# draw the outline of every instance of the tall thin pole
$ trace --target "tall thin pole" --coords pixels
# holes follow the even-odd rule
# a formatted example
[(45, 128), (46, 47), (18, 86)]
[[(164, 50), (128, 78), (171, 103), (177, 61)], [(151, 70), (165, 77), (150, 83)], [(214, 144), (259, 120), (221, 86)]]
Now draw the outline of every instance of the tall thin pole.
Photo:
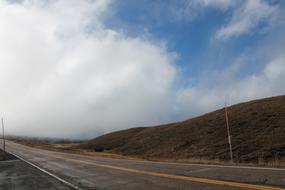
[(225, 100), (225, 110), (226, 124), (227, 128), (228, 140), (230, 151), (230, 159), (231, 163), (233, 163), (233, 159), (232, 146), (231, 139), (230, 130), (228, 116), (227, 106), (227, 102)]
[(3, 145), (3, 150), (5, 153), (5, 140), (4, 127), (4, 122), (3, 117), (1, 118), (2, 124), (2, 131)]

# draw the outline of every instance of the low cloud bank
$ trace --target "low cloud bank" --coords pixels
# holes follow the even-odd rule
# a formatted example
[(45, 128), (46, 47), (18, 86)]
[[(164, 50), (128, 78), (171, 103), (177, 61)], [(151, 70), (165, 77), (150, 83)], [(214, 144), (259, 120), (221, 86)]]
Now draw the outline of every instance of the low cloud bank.
[(4, 116), (8, 133), (17, 135), (84, 138), (91, 137), (114, 130), (132, 127), (164, 123), (185, 118), (211, 110), (222, 106), (225, 94), (231, 95), (231, 103), (267, 96), (285, 93), (285, 84), (280, 81), (285, 81), (285, 56), (277, 56), (267, 63), (262, 71), (242, 78), (231, 77), (228, 83), (220, 83), (222, 79), (214, 75), (209, 76), (208, 83), (199, 83), (190, 88), (181, 87), (178, 80), (179, 68), (175, 63), (178, 56), (175, 52), (169, 52), (166, 45), (157, 43), (143, 37), (130, 37), (122, 32), (107, 28), (104, 24), (104, 18), (111, 9), (112, 2), (108, 0), (92, 1), (84, 0), (80, 1), (74, 0), (48, 1), (26, 0), (19, 2), (1, 0), (0, 6), (0, 112)]

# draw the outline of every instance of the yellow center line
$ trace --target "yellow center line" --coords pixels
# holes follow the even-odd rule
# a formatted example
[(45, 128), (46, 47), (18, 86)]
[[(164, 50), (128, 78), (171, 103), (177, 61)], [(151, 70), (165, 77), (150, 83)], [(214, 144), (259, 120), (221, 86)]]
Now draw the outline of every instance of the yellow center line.
[(219, 185), (235, 187), (251, 189), (256, 190), (285, 190), (285, 188), (274, 187), (259, 185), (249, 184), (245, 183), (233, 182), (219, 180), (215, 180), (211, 179), (194, 177), (188, 176), (181, 176), (173, 174), (169, 174), (156, 172), (152, 172), (148, 171), (122, 167), (110, 165), (102, 164), (86, 161), (72, 159), (68, 158), (58, 157), (57, 158), (68, 160), (75, 162), (83, 163), (96, 166), (99, 167), (106, 168), (123, 171), (151, 176), (161, 177), (171, 179), (189, 181), (201, 183), (211, 184), (214, 185)]

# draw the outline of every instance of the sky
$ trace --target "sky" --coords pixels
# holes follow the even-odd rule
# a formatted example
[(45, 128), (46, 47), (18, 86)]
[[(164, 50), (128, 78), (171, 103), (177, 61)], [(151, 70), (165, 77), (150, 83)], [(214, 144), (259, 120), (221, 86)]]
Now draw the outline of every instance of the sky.
[(67, 138), (92, 138), (108, 132), (133, 127), (148, 126), (188, 119), (223, 107), (226, 99), (228, 105), (255, 99), (285, 94), (285, 0), (181, 0), (177, 1), (167, 0), (47, 0), (0, 0), (0, 112), (4, 119), (7, 133), (14, 135)]

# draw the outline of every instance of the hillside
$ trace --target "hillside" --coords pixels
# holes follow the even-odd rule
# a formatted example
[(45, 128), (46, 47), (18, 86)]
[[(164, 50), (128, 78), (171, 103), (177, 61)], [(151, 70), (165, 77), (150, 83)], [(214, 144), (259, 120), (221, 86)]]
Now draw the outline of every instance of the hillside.
[[(103, 150), (124, 155), (148, 158), (182, 159), (197, 158), (229, 160), (227, 135), (225, 121), (224, 108), (216, 111), (194, 118), (180, 122), (151, 127), (134, 128), (111, 133), (99, 137), (79, 145), (80, 148), (101, 151)], [(232, 139), (233, 153), (235, 161), (246, 162), (281, 160), (285, 160), (285, 96), (278, 96), (234, 105), (228, 108)]]

